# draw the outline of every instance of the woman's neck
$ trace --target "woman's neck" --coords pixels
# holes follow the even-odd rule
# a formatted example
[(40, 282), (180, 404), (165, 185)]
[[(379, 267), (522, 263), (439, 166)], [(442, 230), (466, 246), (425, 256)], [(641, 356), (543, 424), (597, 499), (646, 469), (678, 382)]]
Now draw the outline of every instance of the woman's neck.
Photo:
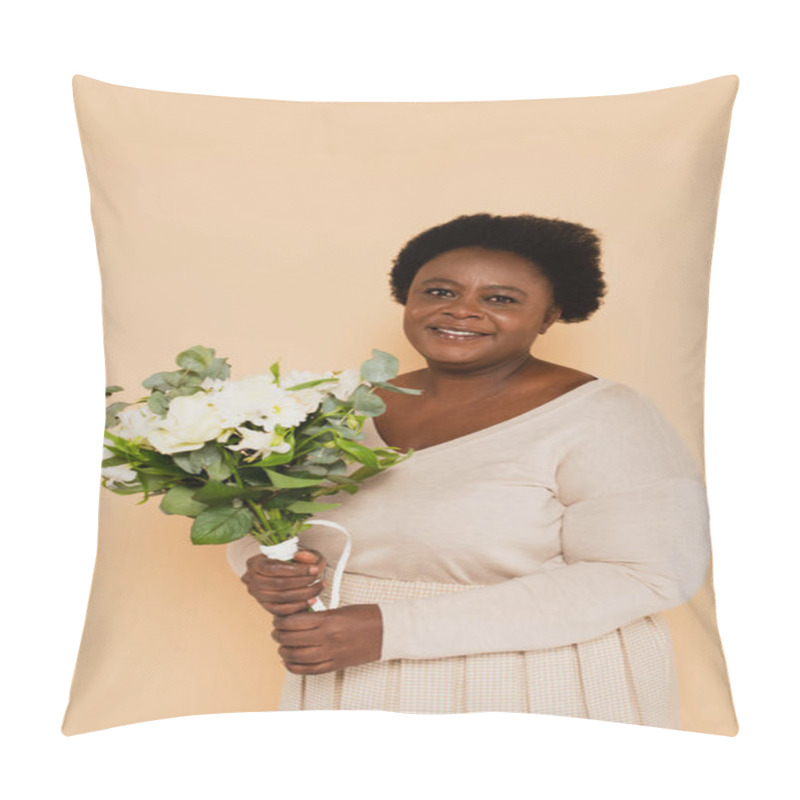
[(432, 363), (428, 360), (428, 368), (419, 372), (415, 387), (423, 390), (424, 396), (430, 400), (447, 404), (457, 402), (482, 401), (507, 388), (508, 384), (541, 371), (545, 364), (528, 354), (508, 361), (478, 369), (470, 369)]

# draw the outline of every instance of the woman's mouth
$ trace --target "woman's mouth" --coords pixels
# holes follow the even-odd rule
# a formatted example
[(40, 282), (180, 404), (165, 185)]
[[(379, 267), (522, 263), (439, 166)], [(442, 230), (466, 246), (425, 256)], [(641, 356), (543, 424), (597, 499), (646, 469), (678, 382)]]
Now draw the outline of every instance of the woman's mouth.
[(430, 327), (429, 329), (435, 335), (446, 340), (463, 342), (477, 340), (490, 334), (488, 334), (476, 331), (472, 331), (464, 329), (452, 328), (442, 326), (440, 327)]

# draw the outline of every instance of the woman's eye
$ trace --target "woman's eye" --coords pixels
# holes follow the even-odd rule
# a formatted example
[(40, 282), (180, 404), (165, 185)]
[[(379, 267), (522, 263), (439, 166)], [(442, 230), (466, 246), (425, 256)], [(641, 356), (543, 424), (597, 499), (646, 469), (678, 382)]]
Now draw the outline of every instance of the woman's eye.
[[(508, 304), (517, 302), (516, 298), (510, 296), (500, 295), (493, 295), (485, 299), (495, 302), (499, 300), (499, 304)], [(452, 294), (452, 291), (448, 289), (439, 287), (426, 289), (424, 293), (437, 297), (445, 296), (437, 293), (441, 293), (439, 292)]]

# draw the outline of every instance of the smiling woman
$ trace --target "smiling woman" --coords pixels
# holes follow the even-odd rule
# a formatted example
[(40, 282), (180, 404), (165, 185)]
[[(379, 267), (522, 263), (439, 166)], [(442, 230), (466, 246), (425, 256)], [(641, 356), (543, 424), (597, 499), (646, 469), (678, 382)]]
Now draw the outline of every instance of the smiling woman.
[(342, 608), (313, 614), (299, 613), (319, 594), (327, 600), (331, 571), (321, 551), (328, 546), (324, 533), (308, 532), (299, 564), (276, 563), (259, 554), (247, 538), (229, 545), (229, 559), (256, 599), (274, 616), (274, 637), (288, 672), (280, 709), (378, 709), (415, 712), (513, 711), (556, 714), (674, 728), (681, 724), (671, 634), (660, 612), (688, 601), (701, 585), (709, 561), (708, 516), (704, 483), (697, 465), (676, 432), (648, 398), (626, 385), (532, 356), (532, 344), (556, 322), (580, 322), (598, 309), (606, 290), (600, 267), (599, 236), (577, 223), (526, 215), (510, 216), (466, 215), (420, 233), (400, 250), (391, 272), (391, 295), (404, 306), (403, 331), (428, 366), (396, 377), (394, 385), (422, 390), (420, 398), (380, 390), (388, 410), (365, 428), (367, 445), (416, 450), (410, 459), (374, 479), (362, 493), (332, 497), (342, 506), (325, 515), (350, 530), (354, 544), (342, 586)]

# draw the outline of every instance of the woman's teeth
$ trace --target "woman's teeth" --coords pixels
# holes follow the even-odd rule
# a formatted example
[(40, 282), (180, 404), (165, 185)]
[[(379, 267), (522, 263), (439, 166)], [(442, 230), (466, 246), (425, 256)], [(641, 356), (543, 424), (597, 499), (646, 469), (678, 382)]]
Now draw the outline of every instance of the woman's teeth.
[(448, 339), (459, 340), (474, 339), (482, 337), (484, 334), (476, 332), (460, 331), (443, 328), (434, 328), (432, 329), (435, 334)]

